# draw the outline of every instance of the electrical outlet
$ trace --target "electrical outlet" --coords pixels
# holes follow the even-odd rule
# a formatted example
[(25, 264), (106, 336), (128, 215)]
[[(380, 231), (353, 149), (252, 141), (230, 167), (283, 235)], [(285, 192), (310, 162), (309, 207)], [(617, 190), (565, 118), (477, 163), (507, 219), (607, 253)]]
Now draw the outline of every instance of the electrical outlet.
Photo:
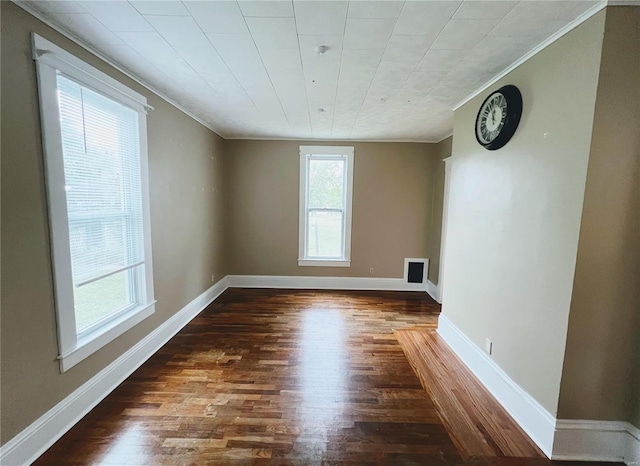
[(487, 338), (485, 340), (485, 350), (487, 354), (491, 355), (492, 353), (492, 348), (493, 342)]
[(374, 269), (372, 266), (369, 270), (369, 274), (372, 275), (373, 275), (374, 271)]
[(215, 277), (213, 273), (211, 276), (211, 282), (214, 283), (215, 281)]

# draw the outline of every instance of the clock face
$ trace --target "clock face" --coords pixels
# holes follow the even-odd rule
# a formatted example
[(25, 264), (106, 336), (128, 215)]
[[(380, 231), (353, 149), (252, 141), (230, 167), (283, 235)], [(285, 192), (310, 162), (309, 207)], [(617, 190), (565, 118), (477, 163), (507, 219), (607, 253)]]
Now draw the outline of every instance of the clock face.
[(507, 115), (507, 102), (503, 94), (496, 92), (487, 100), (481, 108), (476, 130), (478, 137), (482, 143), (488, 144), (494, 141), (500, 133), (504, 126)]
[(518, 87), (511, 85), (506, 85), (489, 95), (484, 101), (480, 107), (476, 120), (475, 132), (477, 141), (484, 147), (489, 150), (495, 150), (504, 146), (511, 138), (514, 134), (519, 124), (522, 112), (522, 97)]

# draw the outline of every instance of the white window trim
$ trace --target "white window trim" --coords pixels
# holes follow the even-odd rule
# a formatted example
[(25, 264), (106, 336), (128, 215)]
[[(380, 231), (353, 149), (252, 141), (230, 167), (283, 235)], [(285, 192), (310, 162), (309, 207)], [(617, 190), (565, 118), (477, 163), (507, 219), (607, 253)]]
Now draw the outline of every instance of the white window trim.
[[(299, 214), (299, 243), (298, 266), (334, 267), (350, 267), (351, 261), (350, 257), (351, 249), (352, 213), (353, 187), (354, 146), (300, 146), (300, 191)], [(306, 257), (306, 244), (308, 220), (307, 216), (308, 212), (307, 205), (308, 200), (307, 191), (307, 179), (308, 161), (313, 154), (332, 155), (340, 155), (346, 157), (346, 172), (347, 183), (344, 223), (344, 259), (315, 259)]]
[[(36, 62), (39, 92), (43, 147), (45, 163), (55, 294), (60, 370), (65, 372), (155, 312), (150, 224), (150, 209), (148, 183), (148, 159), (146, 113), (153, 108), (147, 104), (146, 98), (35, 33), (32, 37), (33, 58)], [(140, 279), (145, 281), (140, 288), (145, 299), (143, 303), (119, 315), (85, 335), (78, 336), (76, 331), (66, 198), (64, 168), (62, 154), (62, 142), (57, 95), (57, 69), (78, 82), (133, 109), (139, 113), (140, 162), (142, 194), (144, 246), (145, 260)]]

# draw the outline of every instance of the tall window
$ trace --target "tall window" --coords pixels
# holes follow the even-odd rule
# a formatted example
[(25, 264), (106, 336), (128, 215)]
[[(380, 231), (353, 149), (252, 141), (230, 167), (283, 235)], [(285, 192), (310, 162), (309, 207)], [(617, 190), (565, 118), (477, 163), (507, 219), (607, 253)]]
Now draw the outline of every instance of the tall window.
[(354, 152), (353, 147), (335, 146), (300, 146), (300, 199), (299, 266), (335, 266), (350, 267), (350, 262), (353, 164)]
[(148, 204), (146, 135), (146, 99), (39, 36), (34, 35), (34, 57), (37, 61), (51, 230), (61, 368), (68, 369), (149, 315), (154, 311)]

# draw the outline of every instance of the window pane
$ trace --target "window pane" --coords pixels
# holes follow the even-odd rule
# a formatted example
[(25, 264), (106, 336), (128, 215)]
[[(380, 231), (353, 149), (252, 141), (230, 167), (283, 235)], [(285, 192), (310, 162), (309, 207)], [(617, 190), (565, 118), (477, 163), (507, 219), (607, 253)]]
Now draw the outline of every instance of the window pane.
[(334, 258), (341, 258), (343, 254), (342, 235), (342, 222), (343, 216), (342, 212), (337, 212), (309, 211), (309, 219), (307, 245), (307, 257)]
[(311, 159), (309, 163), (309, 208), (336, 208), (341, 209), (343, 205), (344, 173), (344, 159), (330, 160), (317, 160)]
[(135, 271), (124, 271), (79, 287), (74, 287), (74, 295), (76, 318), (76, 327), (78, 333), (92, 325), (126, 307), (133, 304), (130, 291), (131, 287), (131, 278)]

